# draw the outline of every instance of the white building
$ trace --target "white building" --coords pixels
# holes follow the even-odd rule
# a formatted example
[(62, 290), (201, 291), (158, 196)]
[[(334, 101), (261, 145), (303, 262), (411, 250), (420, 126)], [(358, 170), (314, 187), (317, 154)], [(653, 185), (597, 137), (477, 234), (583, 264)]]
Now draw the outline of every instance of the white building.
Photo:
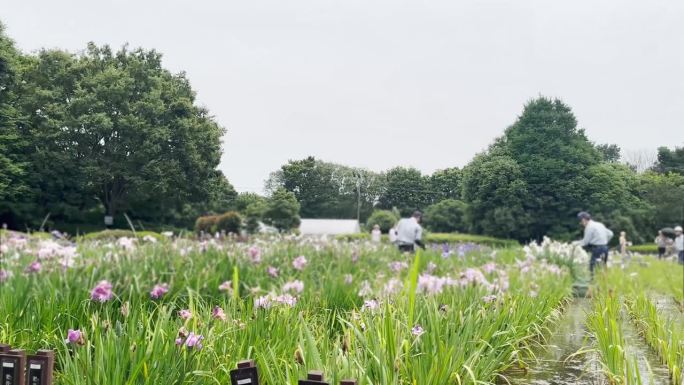
[(352, 220), (344, 219), (301, 219), (301, 223), (299, 229), (300, 235), (343, 235), (360, 233), (361, 229), (358, 221), (353, 219)]

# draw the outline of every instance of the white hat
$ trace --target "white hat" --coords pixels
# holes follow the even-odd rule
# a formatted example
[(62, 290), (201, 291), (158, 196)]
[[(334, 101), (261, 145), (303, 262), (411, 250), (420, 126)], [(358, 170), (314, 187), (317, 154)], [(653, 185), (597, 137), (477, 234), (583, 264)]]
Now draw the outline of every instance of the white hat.
[(681, 226), (676, 226), (674, 230), (677, 231), (682, 232), (683, 230)]

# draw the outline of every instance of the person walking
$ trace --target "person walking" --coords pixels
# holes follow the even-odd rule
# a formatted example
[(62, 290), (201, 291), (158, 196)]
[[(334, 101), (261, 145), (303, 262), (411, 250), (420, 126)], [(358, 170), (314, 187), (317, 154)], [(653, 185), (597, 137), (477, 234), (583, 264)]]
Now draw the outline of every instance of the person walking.
[(404, 218), (399, 221), (397, 225), (397, 245), (400, 251), (414, 253), (416, 245), (424, 249), (426, 248), (422, 242), (422, 228), (420, 224), (422, 217), (422, 213), (416, 210), (410, 218)]
[(376, 224), (373, 226), (373, 230), (371, 232), (371, 241), (374, 243), (380, 243), (381, 239), (381, 235), (382, 233), (379, 225), (377, 224)]
[(683, 230), (681, 226), (675, 226), (675, 232), (674, 247), (677, 254), (679, 263), (684, 265), (684, 237)]
[(661, 259), (665, 256), (666, 251), (668, 244), (668, 238), (661, 232), (663, 231), (658, 231), (658, 236), (654, 239), (658, 249), (658, 258)]
[(624, 231), (620, 232), (619, 245), (619, 249), (623, 263), (629, 260), (628, 255), (628, 250), (629, 243), (627, 239), (626, 233), (627, 232)]
[(593, 220), (590, 214), (586, 212), (580, 212), (577, 216), (582, 226), (584, 226), (584, 236), (582, 240), (574, 242), (583, 247), (591, 247), (590, 267), (590, 271), (593, 277), (594, 272), (594, 268), (597, 262), (602, 260), (604, 264), (607, 264), (608, 250), (608, 244), (614, 235), (610, 229), (606, 228), (603, 223)]

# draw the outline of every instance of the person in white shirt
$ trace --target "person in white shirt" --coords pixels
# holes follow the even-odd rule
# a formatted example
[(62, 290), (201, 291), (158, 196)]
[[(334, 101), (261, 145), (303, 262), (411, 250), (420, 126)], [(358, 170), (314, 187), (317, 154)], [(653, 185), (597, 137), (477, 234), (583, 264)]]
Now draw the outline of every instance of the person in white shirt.
[(396, 244), (397, 238), (397, 234), (396, 223), (389, 231), (388, 235), (390, 243), (395, 244)]
[(410, 218), (404, 218), (399, 221), (397, 225), (397, 239), (396, 243), (400, 251), (405, 252), (415, 252), (415, 244), (424, 249), (426, 248), (422, 242), (422, 228), (420, 224), (422, 217), (422, 213), (416, 210)]
[(678, 260), (680, 264), (684, 264), (684, 237), (683, 230), (681, 226), (676, 226), (675, 229), (675, 234), (674, 247), (676, 251), (678, 256)]
[(583, 247), (591, 247), (590, 270), (593, 276), (595, 264), (599, 261), (602, 260), (604, 264), (607, 263), (608, 251), (608, 244), (614, 235), (612, 231), (604, 226), (605, 225), (592, 219), (590, 214), (586, 212), (581, 212), (577, 215), (580, 222), (584, 228), (584, 238), (576, 243)]
[(380, 226), (376, 224), (371, 232), (371, 241), (374, 243), (380, 243), (381, 239), (381, 235), (382, 233), (380, 229)]

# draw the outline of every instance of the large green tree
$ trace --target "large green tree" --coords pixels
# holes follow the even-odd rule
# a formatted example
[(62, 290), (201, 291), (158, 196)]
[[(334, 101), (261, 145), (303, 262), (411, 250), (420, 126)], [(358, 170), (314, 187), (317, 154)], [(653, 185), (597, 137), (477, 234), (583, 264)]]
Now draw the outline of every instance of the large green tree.
[(419, 170), (412, 168), (396, 167), (386, 172), (384, 187), (378, 201), (378, 208), (387, 209), (397, 208), (402, 216), (410, 215), (413, 210), (426, 208), (429, 204), (431, 200), (431, 192), (428, 180)]
[(194, 104), (195, 95), (183, 73), (175, 76), (161, 66), (161, 54), (140, 49), (130, 51), (125, 47), (114, 53), (108, 46), (100, 47), (90, 44), (79, 62), (85, 75), (79, 80), (75, 97), (70, 103), (68, 129), (76, 139), (75, 149), (81, 157), (89, 188), (97, 196), (109, 215), (115, 215), (118, 210), (127, 208), (128, 203), (141, 197), (148, 198), (149, 194), (173, 207), (187, 201), (198, 201), (207, 198), (209, 191), (209, 182), (216, 176), (214, 171), (219, 162), (221, 154), (220, 139), (224, 132), (209, 115), (208, 111)]
[(611, 163), (618, 163), (621, 159), (621, 150), (619, 146), (615, 144), (601, 144), (596, 146), (596, 148), (602, 156), (603, 161)]
[(657, 161), (653, 168), (656, 171), (660, 173), (666, 173), (673, 172), (684, 176), (684, 147), (675, 147), (674, 150), (667, 147), (659, 147), (657, 155)]
[(77, 95), (79, 79), (85, 76), (75, 56), (62, 51), (44, 50), (36, 56), (25, 57), (22, 73), (24, 88), (16, 106), (23, 111), (24, 117), (18, 126), (22, 136), (31, 143), (21, 153), (27, 163), (26, 181), (31, 190), (14, 207), (28, 225), (36, 225), (45, 215), (50, 214), (52, 219), (61, 222), (84, 222), (87, 211), (97, 205), (95, 195), (89, 189), (83, 162), (85, 155), (78, 149), (79, 137), (84, 132), (73, 128), (71, 121), (70, 108)]
[(436, 203), (448, 199), (458, 200), (461, 199), (461, 188), (462, 172), (458, 167), (454, 167), (435, 171), (428, 179), (428, 186), (429, 184), (431, 202)]
[(21, 87), (20, 64), (21, 58), (20, 54), (15, 48), (13, 43), (5, 34), (4, 25), (0, 24), (0, 216), (3, 222), (12, 218), (2, 216), (3, 212), (7, 213), (10, 208), (9, 202), (16, 201), (21, 195), (26, 193), (27, 187), (24, 179), (26, 166), (25, 161), (21, 156), (21, 152), (26, 148), (27, 143), (18, 130), (21, 115), (16, 106), (16, 100)]
[(510, 157), (503, 155), (481, 154), (476, 156), (464, 170), (463, 177), (463, 197), (467, 204), (466, 213), (466, 221), (471, 232), (491, 235), (505, 238), (528, 239), (532, 236), (528, 226), (533, 220), (525, 209), (526, 202), (529, 198), (528, 186), (524, 179), (520, 166)]
[(640, 195), (651, 207), (647, 217), (651, 222), (649, 227), (651, 231), (665, 227), (672, 227), (678, 224), (684, 224), (684, 175), (672, 172), (665, 174), (661, 174), (653, 172), (647, 172), (640, 176)]
[[(44, 50), (35, 55), (22, 56), (20, 60), (4, 60), (16, 56), (5, 36), (1, 35), (2, 77), (13, 81), (4, 83), (13, 84), (12, 95), (0, 93), (0, 109), (7, 115), (12, 112), (13, 119), (2, 119), (3, 128), (0, 134), (0, 164), (13, 166), (0, 168), (0, 172), (21, 180), (11, 183), (12, 188), (22, 188), (22, 193), (9, 196), (10, 188), (0, 188), (0, 213), (21, 217), (22, 225), (34, 226), (48, 213), (58, 222), (80, 222), (92, 220), (91, 212), (99, 216), (99, 224), (103, 213), (115, 215), (125, 210), (141, 219), (158, 223), (166, 221), (188, 224), (201, 212), (222, 210), (235, 195), (233, 188), (216, 168), (221, 155), (221, 137), (225, 131), (218, 126), (207, 110), (196, 105), (194, 92), (184, 74), (173, 74), (162, 67), (160, 54), (152, 50), (122, 48), (114, 53), (108, 46), (98, 47), (91, 43), (83, 54), (76, 55), (57, 50)], [(2, 182), (12, 179), (2, 176)]]
[(427, 207), (424, 220), (425, 225), (430, 231), (447, 233), (454, 232), (465, 232), (468, 230), (465, 219), (467, 206), (461, 201), (453, 199), (446, 199)]
[(299, 226), (300, 222), (299, 212), (300, 206), (296, 199), (295, 195), (291, 192), (283, 188), (279, 188), (270, 196), (266, 204), (263, 214), (264, 222), (276, 228), (282, 232), (288, 231)]
[[(600, 163), (589, 168), (584, 185), (577, 183), (585, 195), (586, 207), (597, 219), (602, 221), (616, 232), (623, 231), (627, 232), (629, 240), (638, 243), (646, 241), (653, 231), (651, 216), (651, 208), (639, 195), (640, 182), (639, 177), (629, 166), (613, 163)], [(614, 243), (618, 240), (616, 236)]]

